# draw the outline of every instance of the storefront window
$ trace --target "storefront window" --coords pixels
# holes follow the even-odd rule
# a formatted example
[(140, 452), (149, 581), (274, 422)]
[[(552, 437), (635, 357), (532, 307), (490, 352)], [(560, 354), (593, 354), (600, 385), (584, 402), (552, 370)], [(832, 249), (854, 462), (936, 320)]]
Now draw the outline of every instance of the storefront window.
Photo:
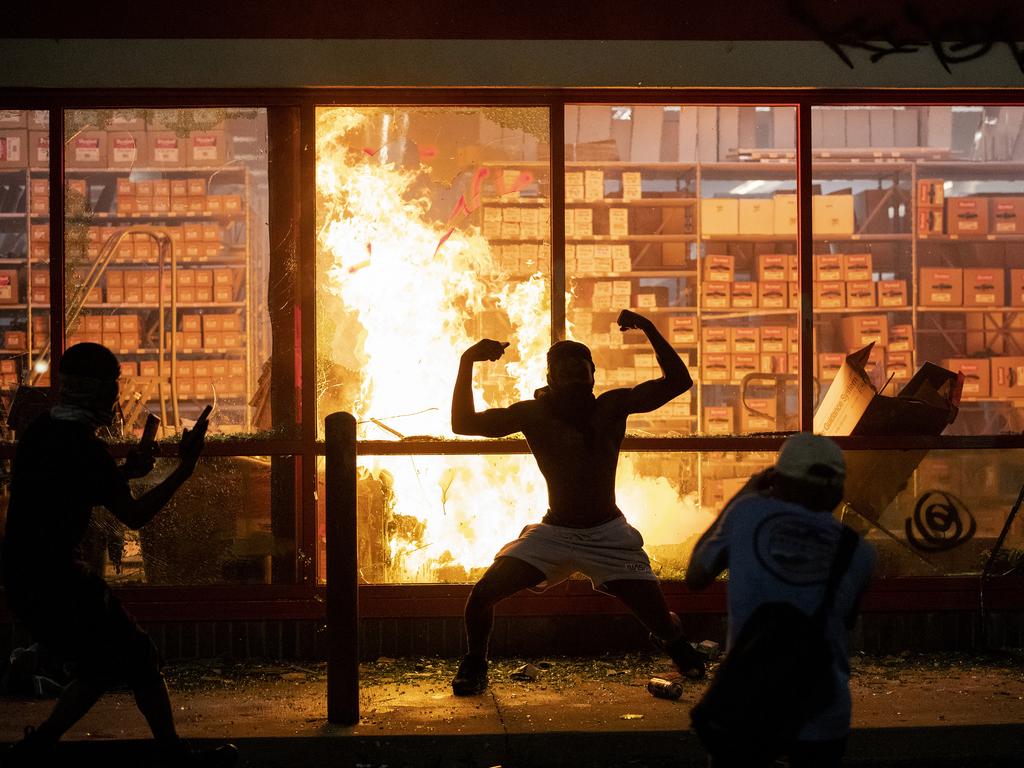
[(733, 435), (794, 430), (799, 424), (797, 335), (799, 307), (796, 266), (795, 109), (790, 107), (731, 107), (579, 105), (566, 107), (566, 271), (570, 300), (567, 314), (570, 335), (594, 347), (598, 389), (624, 388), (662, 375), (649, 345), (640, 332), (621, 333), (614, 319), (626, 307), (650, 317), (692, 370), (695, 388), (657, 411), (630, 417), (630, 430), (659, 435)]
[(34, 110), (0, 110), (0, 412), (0, 440), (16, 439), (16, 429), (7, 419), (15, 392), (20, 385), (49, 386), (50, 317), (49, 274), (50, 252), (49, 209), (49, 112)]
[(1024, 235), (1024, 169), (1012, 151), (1021, 128), (1021, 109), (1006, 107), (935, 106), (919, 107), (863, 107), (819, 107), (813, 110), (814, 168), (815, 366), (822, 399), (848, 353), (873, 345), (864, 365), (872, 390), (895, 396), (927, 362), (965, 375), (959, 412), (951, 425), (936, 424), (935, 431), (950, 435), (997, 434), (1024, 430), (1024, 330), (1019, 315), (1024, 303), (1024, 274), (1019, 257)]
[[(201, 458), (192, 477), (151, 522), (138, 531), (128, 530), (104, 510), (96, 510), (83, 552), (93, 567), (112, 582), (125, 585), (188, 585), (234, 583), (264, 584), (273, 582), (273, 560), (285, 552), (294, 556), (293, 542), (272, 533), (272, 461), (270, 457), (236, 456)], [(151, 477), (133, 482), (133, 490), (137, 496), (163, 478), (174, 467), (174, 460), (160, 460)], [(292, 461), (291, 457), (274, 457), (277, 463)]]
[[(252, 433), (275, 429), (270, 408), (271, 317), (266, 294), (271, 270), (267, 221), (267, 117), (265, 109), (142, 109), (138, 110), (73, 110), (65, 113), (66, 141), (65, 345), (86, 341), (101, 343), (117, 353), (122, 363), (123, 435), (140, 432), (147, 411), (160, 415), (164, 437), (170, 437), (191, 424), (206, 404), (214, 404), (210, 434)], [(49, 288), (42, 282), (32, 287), (43, 296)]]
[(500, 362), (477, 365), (475, 384), (479, 404), (502, 405), (529, 396), (544, 383), (545, 353), (551, 342), (550, 306), (551, 276), (548, 111), (524, 108), (323, 107), (317, 110), (317, 422), (332, 411), (347, 410), (357, 415), (360, 438), (393, 439), (411, 435), (449, 436), (451, 392), (462, 351), (483, 337), (511, 342)]

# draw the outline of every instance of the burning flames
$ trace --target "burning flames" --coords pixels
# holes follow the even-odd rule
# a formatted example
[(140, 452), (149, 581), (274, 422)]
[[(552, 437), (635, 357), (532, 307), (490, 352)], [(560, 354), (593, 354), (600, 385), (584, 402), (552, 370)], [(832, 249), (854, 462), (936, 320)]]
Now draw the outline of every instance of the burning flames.
[[(472, 219), (464, 215), (446, 222), (431, 214), (432, 190), (428, 167), (404, 161), (407, 121), (373, 110), (334, 108), (319, 110), (317, 128), (318, 260), (320, 289), (318, 299), (319, 413), (345, 407), (360, 421), (360, 439), (377, 439), (414, 435), (451, 437), (449, 404), (461, 352), (485, 334), (511, 342), (501, 362), (478, 364), (474, 392), (478, 408), (499, 406), (528, 397), (545, 381), (545, 352), (551, 341), (548, 276), (538, 272), (524, 280), (510, 280)], [(387, 506), (376, 534), (385, 540), (386, 553), (360, 552), (364, 576), (369, 581), (455, 581), (472, 579), (525, 524), (538, 521), (546, 510), (546, 486), (531, 456), (377, 457), (362, 464), (368, 476), (386, 487)], [(664, 478), (639, 477), (627, 455), (620, 462), (619, 504), (651, 544), (678, 544), (705, 527), (711, 516), (698, 514), (694, 494), (685, 498)], [(504, 332), (481, 326), (481, 318), (497, 309), (508, 320)], [(470, 212), (480, 202), (468, 200)]]

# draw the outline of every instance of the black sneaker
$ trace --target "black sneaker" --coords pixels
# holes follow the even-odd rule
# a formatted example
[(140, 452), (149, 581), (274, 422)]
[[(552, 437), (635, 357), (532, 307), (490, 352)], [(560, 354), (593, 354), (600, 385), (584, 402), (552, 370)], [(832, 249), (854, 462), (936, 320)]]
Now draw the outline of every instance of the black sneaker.
[(488, 686), (488, 663), (486, 659), (472, 654), (467, 654), (461, 662), (452, 683), (453, 695), (461, 696), (477, 695), (483, 693)]

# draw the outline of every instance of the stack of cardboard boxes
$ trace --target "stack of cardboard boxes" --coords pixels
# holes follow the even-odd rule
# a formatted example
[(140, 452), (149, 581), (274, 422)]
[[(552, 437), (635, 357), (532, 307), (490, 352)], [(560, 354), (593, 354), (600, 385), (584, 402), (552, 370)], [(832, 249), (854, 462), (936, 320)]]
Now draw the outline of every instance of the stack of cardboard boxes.
[[(700, 231), (702, 237), (784, 235), (797, 236), (798, 197), (791, 193), (779, 193), (770, 198), (726, 197), (701, 199), (700, 214)], [(815, 234), (849, 235), (854, 233), (854, 198), (852, 194), (841, 193), (829, 195), (814, 195), (812, 199), (812, 227)]]
[(986, 195), (945, 197), (945, 181), (941, 179), (923, 179), (918, 181), (917, 210), (917, 234), (922, 237), (942, 235), (968, 238), (991, 235), (1024, 233), (1024, 196), (1000, 195)]

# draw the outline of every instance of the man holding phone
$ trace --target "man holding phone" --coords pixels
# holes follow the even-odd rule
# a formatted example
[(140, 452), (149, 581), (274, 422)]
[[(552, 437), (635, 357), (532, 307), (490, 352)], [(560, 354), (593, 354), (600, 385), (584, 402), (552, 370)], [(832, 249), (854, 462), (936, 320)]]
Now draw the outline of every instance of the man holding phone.
[(476, 412), (472, 389), (473, 363), (500, 359), (509, 343), (484, 338), (463, 354), (453, 394), (452, 429), (457, 434), (499, 437), (522, 431), (548, 485), (550, 508), (541, 523), (527, 526), (516, 540), (506, 545), (473, 589), (465, 609), (468, 650), (452, 683), (455, 695), (477, 695), (488, 687), (487, 652), (495, 604), (523, 589), (553, 586), (579, 570), (590, 578), (595, 588), (619, 598), (645, 625), (685, 677), (695, 679), (704, 675), (703, 657), (695, 651), (683, 633), (679, 617), (670, 612), (643, 546), (643, 536), (628, 523), (614, 501), (616, 466), (629, 414), (653, 411), (689, 389), (693, 383), (686, 365), (649, 319), (626, 309), (617, 317), (621, 331), (642, 330), (652, 345), (663, 375), (630, 388), (612, 389), (596, 397), (593, 393), (595, 368), (589, 348), (576, 341), (558, 341), (547, 351), (548, 386), (536, 391), (534, 399)]
[(96, 430), (111, 425), (118, 397), (119, 362), (114, 354), (100, 344), (84, 343), (69, 347), (60, 361), (60, 391), (58, 404), (31, 423), (18, 440), (2, 556), (2, 571), (8, 605), (40, 644), (75, 666), (75, 680), (65, 689), (48, 719), (9, 750), (4, 765), (36, 765), (46, 762), (60, 737), (82, 718), (111, 684), (126, 683), (131, 687), (138, 706), (165, 755), (179, 764), (231, 765), (237, 757), (231, 745), (203, 755), (194, 755), (178, 737), (156, 647), (101, 578), (81, 561), (79, 549), (94, 506), (104, 505), (124, 524), (136, 530), (150, 521), (192, 474), (203, 448), (207, 422), (203, 418), (181, 436), (178, 466), (162, 481), (135, 499), (127, 481), (147, 474), (154, 468), (154, 443), (149, 440), (131, 451), (125, 463), (118, 467)]

